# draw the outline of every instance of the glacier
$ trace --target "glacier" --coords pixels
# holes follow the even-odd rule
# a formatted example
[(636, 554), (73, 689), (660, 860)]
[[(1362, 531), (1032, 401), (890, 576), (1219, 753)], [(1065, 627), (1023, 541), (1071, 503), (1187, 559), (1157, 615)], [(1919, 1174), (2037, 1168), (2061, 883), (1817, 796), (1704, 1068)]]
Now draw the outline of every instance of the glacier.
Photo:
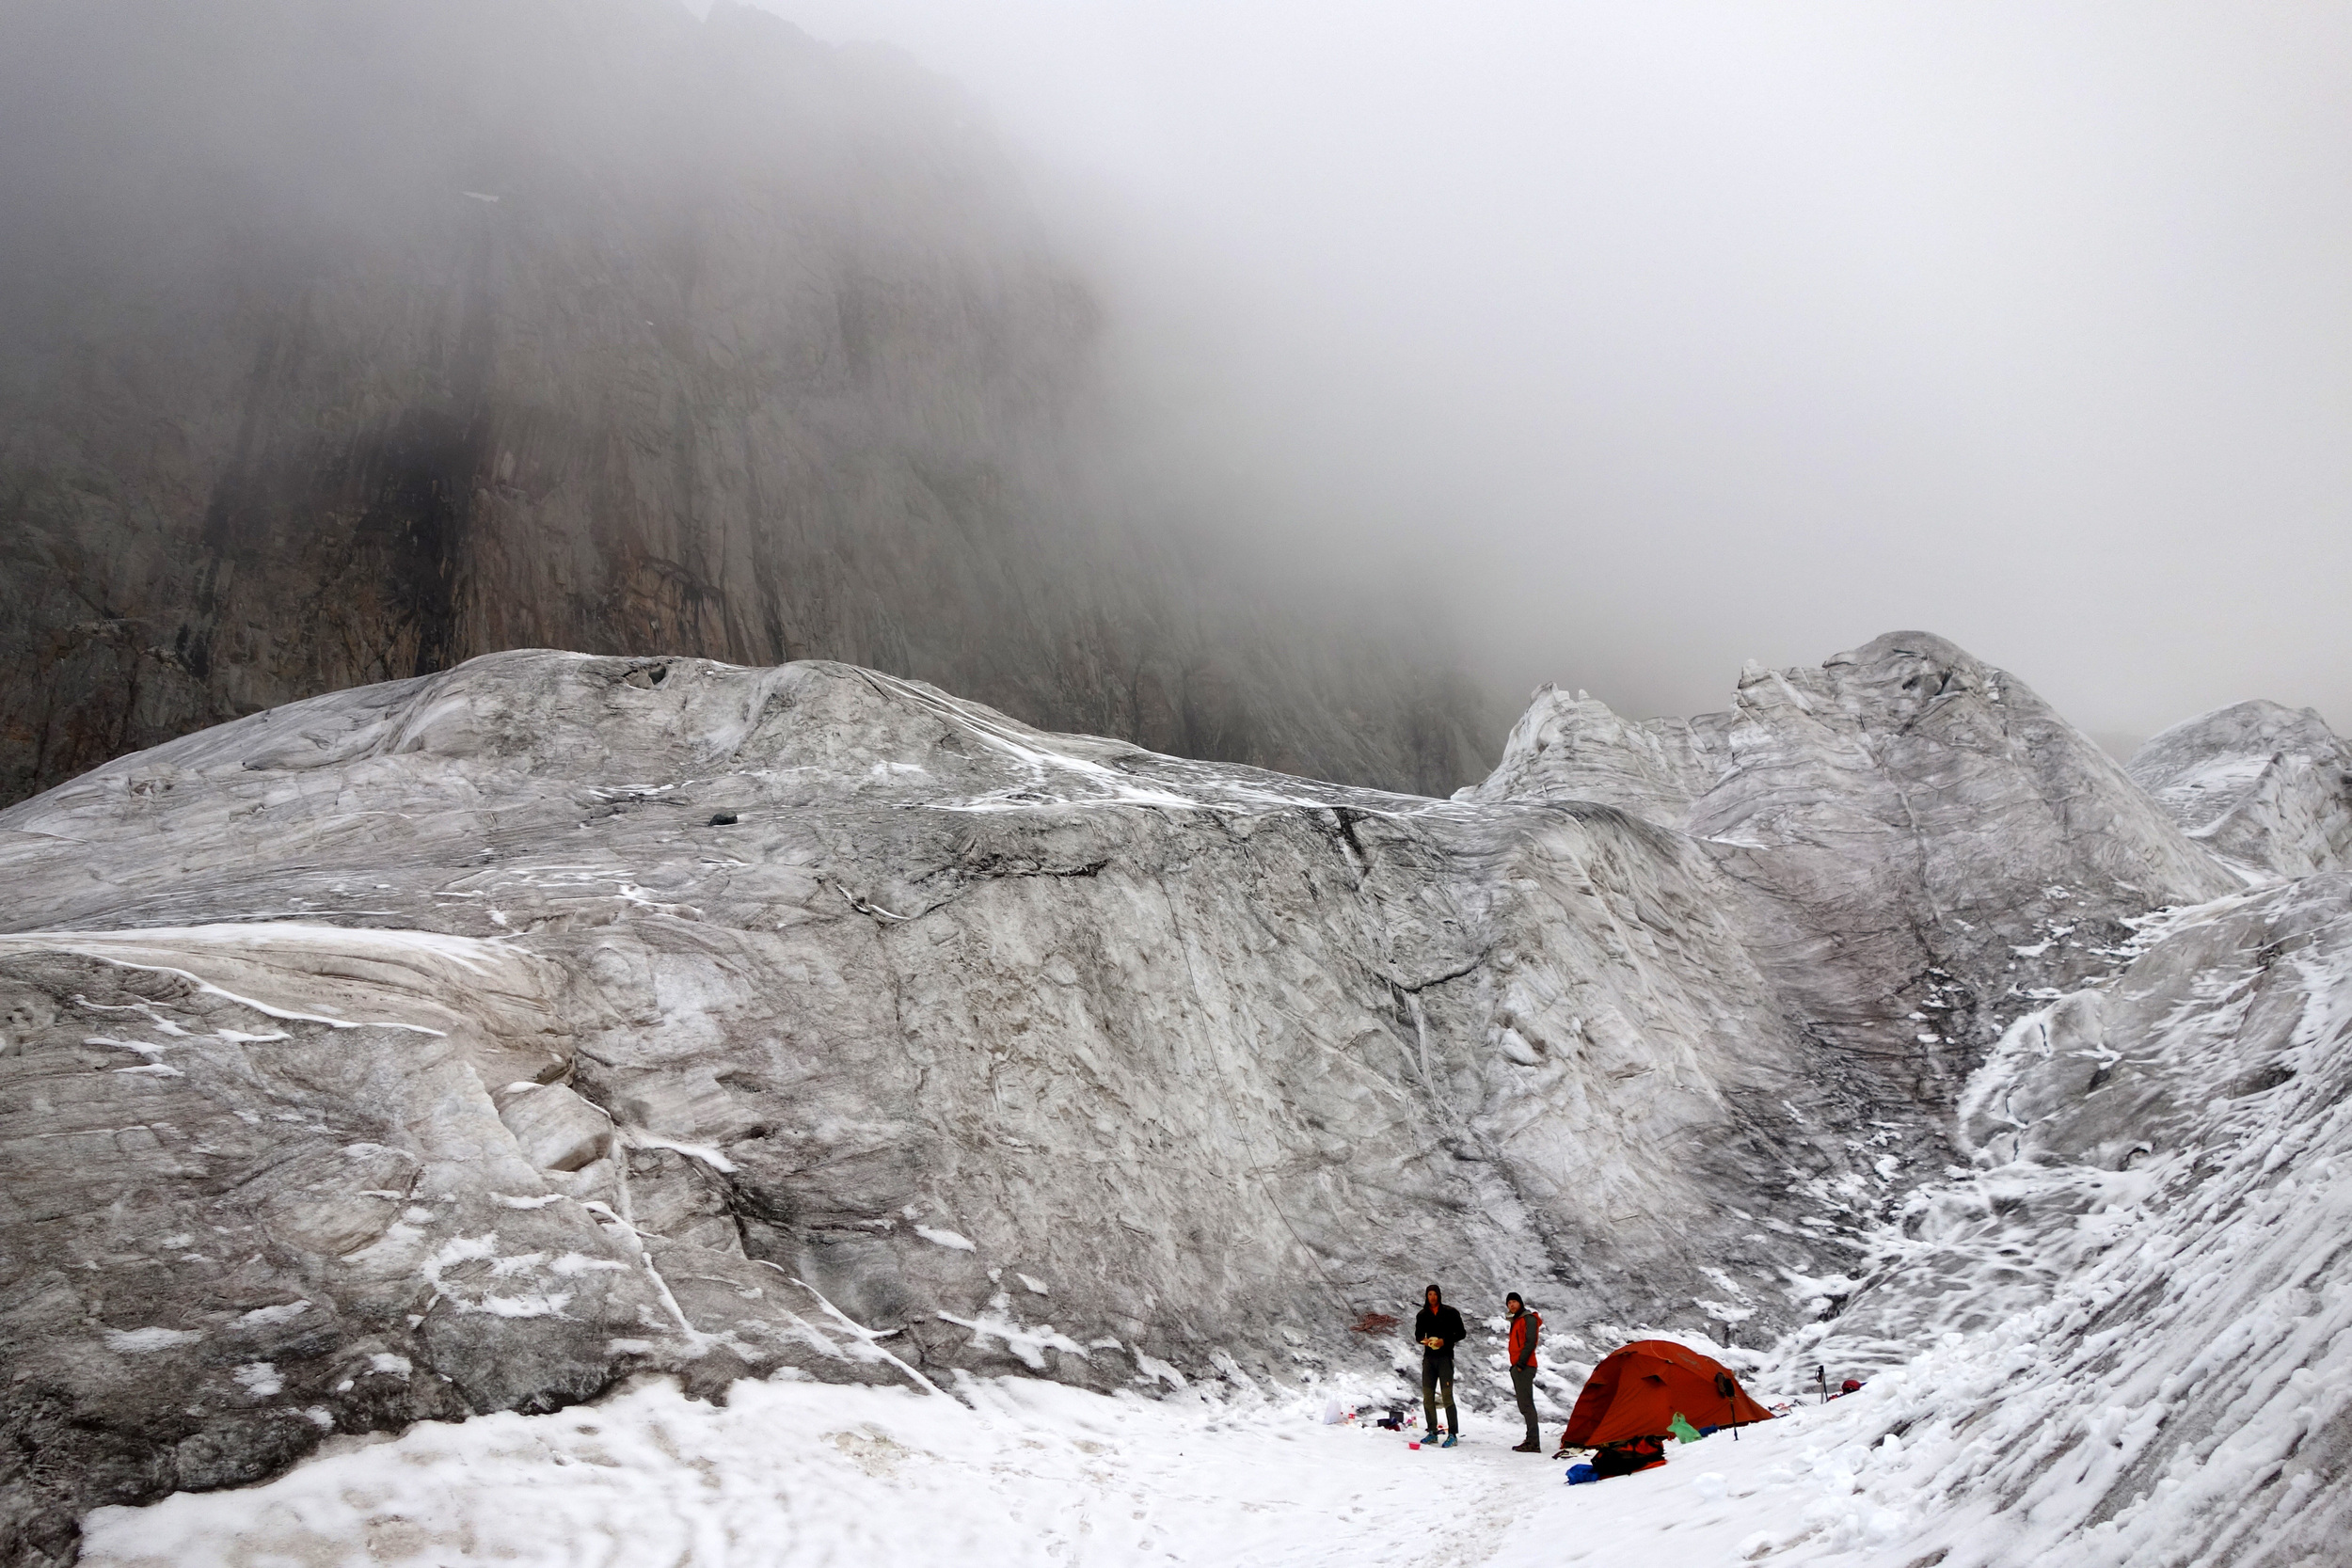
[[(1727, 713), (1635, 723), (1578, 694), (1538, 692), (1492, 777), (1445, 801), (1344, 787), (1033, 729), (931, 687), (852, 667), (520, 652), (286, 705), (122, 758), (2, 813), (1, 1047), (7, 1561), (104, 1562), (232, 1560), (431, 1560), (450, 1549), (656, 1556), (684, 1517), (695, 1561), (803, 1561), (891, 1544), (883, 1523), (812, 1524), (813, 1497), (920, 1497), (991, 1560), (1163, 1560), (1258, 1540), (1257, 1560), (1325, 1560), (1474, 1512), (1482, 1561), (1515, 1561), (1571, 1527), (1629, 1550), (1659, 1488), (1704, 1485), (1685, 1524), (1748, 1561), (2299, 1563), (2342, 1536), (2346, 1444), (2341, 1085), (2352, 1002), (2342, 746), (2314, 717), (2252, 704), (2178, 727), (2119, 766), (2010, 675), (1929, 634), (1899, 632), (1806, 670), (1745, 670)], [(1563, 1414), (1591, 1359), (1638, 1330), (1708, 1344), (1792, 1415), (1687, 1465), (1558, 1497), (1550, 1467), (1460, 1468), (1428, 1513), (1386, 1521), (1360, 1490), (1401, 1460), (1318, 1415), (1398, 1399), (1404, 1345), (1376, 1327), (1433, 1276), (1472, 1307), (1523, 1290), (1551, 1323), (1542, 1400)], [(1005, 1508), (1109, 1510), (1175, 1455), (1232, 1441), (1232, 1498), (1288, 1477), (1329, 1515), (1289, 1534), (1240, 1504), (1156, 1499), (1192, 1526), (1000, 1541)], [(591, 1534), (496, 1524), (519, 1465), (559, 1472)], [(389, 1502), (392, 1454), (438, 1480), (439, 1523)], [(1009, 1494), (981, 1456), (1003, 1445), (1067, 1451)], [(586, 1433), (636, 1449), (644, 1534)], [(739, 1443), (793, 1483), (746, 1499), (722, 1472)], [(1806, 1403), (1815, 1367), (1869, 1381), (1849, 1400)], [(1484, 1351), (1468, 1378), (1473, 1406), (1502, 1398)]]

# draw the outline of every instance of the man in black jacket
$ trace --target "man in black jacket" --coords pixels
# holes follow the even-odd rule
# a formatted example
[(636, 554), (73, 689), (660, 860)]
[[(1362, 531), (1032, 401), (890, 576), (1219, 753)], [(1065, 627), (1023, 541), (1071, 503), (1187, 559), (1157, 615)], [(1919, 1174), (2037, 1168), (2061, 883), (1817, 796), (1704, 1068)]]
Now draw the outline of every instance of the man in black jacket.
[[(1422, 1442), (1436, 1442), (1442, 1429), (1442, 1447), (1454, 1447), (1458, 1437), (1458, 1421), (1453, 1395), (1454, 1348), (1467, 1334), (1459, 1310), (1443, 1305), (1439, 1288), (1433, 1283), (1426, 1288), (1423, 1307), (1415, 1319), (1414, 1337), (1423, 1347), (1422, 1389), (1426, 1427)], [(1436, 1413), (1441, 1397), (1447, 1424), (1440, 1430)]]

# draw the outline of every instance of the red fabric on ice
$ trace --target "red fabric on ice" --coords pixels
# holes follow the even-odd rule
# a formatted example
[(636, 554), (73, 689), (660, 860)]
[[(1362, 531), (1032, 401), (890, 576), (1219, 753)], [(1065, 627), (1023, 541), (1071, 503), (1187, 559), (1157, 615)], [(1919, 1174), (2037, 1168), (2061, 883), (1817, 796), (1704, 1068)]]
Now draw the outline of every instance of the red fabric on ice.
[(1677, 1413), (1698, 1428), (1740, 1425), (1771, 1418), (1771, 1413), (1748, 1396), (1726, 1369), (1714, 1359), (1673, 1341), (1653, 1339), (1633, 1342), (1613, 1353), (1597, 1366), (1578, 1398), (1561, 1442), (1562, 1447), (1598, 1447), (1631, 1437), (1667, 1434)]

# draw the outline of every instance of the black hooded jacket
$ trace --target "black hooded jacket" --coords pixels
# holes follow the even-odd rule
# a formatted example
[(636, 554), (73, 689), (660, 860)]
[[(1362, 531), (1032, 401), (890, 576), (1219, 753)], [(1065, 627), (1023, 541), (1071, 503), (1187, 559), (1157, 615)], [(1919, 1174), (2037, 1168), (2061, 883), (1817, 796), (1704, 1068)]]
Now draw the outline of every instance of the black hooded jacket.
[(1438, 1293), (1438, 1306), (1433, 1309), (1425, 1305), (1416, 1315), (1413, 1336), (1418, 1344), (1434, 1336), (1443, 1341), (1442, 1349), (1431, 1350), (1423, 1343), (1424, 1370), (1451, 1372), (1454, 1345), (1466, 1337), (1466, 1327), (1458, 1310), (1443, 1303), (1442, 1293), (1433, 1284), (1423, 1294), (1424, 1304), (1432, 1291)]

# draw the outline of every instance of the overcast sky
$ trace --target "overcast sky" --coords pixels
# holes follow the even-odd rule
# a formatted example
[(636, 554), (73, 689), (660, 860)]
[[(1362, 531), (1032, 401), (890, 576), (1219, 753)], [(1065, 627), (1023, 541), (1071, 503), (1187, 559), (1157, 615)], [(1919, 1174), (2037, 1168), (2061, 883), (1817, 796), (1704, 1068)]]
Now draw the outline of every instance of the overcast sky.
[(2112, 747), (2240, 697), (2269, 695), (2352, 728), (2352, 8), (2340, 4), (1816, 3), (1515, 0), (765, 0), (821, 39), (888, 40), (966, 85), (1037, 177), (1041, 201), (1094, 270), (1171, 464), (1213, 488), (1273, 563), (1341, 559), (1422, 594), (1511, 700), (1549, 679), (1641, 714), (1722, 707), (1741, 659), (1806, 664), (1898, 626), (1935, 629), (2018, 673)]

